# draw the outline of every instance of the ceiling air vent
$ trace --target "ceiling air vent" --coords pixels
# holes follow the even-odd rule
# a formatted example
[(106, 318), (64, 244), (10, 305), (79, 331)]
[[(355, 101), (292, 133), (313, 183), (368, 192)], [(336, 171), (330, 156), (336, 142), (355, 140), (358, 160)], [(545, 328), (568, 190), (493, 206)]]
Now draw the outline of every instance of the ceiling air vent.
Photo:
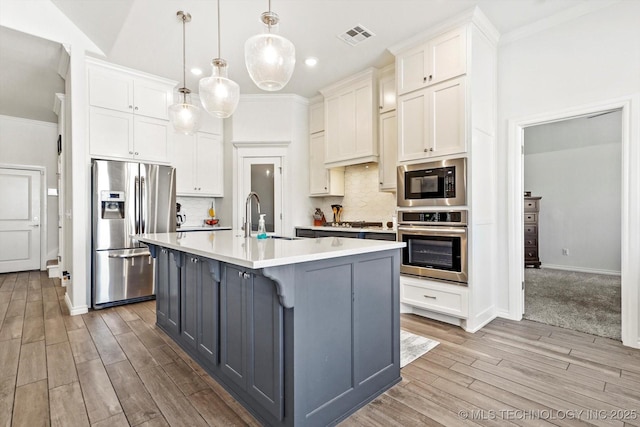
[(375, 34), (361, 25), (357, 25), (341, 34), (337, 35), (337, 37), (345, 42), (350, 45), (354, 46), (358, 44), (375, 35)]

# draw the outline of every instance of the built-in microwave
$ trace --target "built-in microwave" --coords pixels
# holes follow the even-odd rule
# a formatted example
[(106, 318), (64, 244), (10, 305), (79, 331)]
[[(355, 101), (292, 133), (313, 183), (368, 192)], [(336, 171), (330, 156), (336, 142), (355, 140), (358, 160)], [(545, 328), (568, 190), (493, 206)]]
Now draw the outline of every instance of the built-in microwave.
[(398, 166), (397, 173), (397, 206), (402, 207), (425, 206), (462, 206), (466, 204), (466, 158), (457, 158), (433, 162)]

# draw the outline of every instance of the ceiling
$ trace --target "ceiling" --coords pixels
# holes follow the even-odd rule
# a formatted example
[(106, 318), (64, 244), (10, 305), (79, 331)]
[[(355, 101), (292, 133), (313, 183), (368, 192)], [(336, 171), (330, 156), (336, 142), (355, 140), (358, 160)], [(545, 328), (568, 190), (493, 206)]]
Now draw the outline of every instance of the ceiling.
[[(607, 4), (609, 0), (272, 0), (272, 10), (280, 16), (280, 34), (291, 40), (296, 47), (297, 64), (291, 81), (281, 92), (311, 97), (317, 94), (319, 89), (369, 66), (381, 67), (394, 61), (387, 48), (410, 38), (451, 17), (478, 6), (502, 34), (570, 9), (596, 3)], [(175, 13), (180, 10), (190, 13), (193, 18), (186, 28), (186, 54), (187, 68), (200, 67), (206, 76), (210, 74), (210, 61), (217, 56), (217, 22), (216, 1), (209, 0), (49, 0), (62, 12), (104, 52), (108, 61), (176, 80), (182, 81), (182, 25)], [(242, 94), (263, 93), (250, 80), (244, 64), (244, 43), (249, 37), (262, 31), (260, 16), (268, 7), (268, 0), (220, 0), (221, 16), (221, 57), (227, 60), (230, 78), (239, 83)], [(363, 25), (376, 35), (354, 47), (340, 40), (337, 36), (356, 25)], [(24, 49), (15, 37), (11, 40), (12, 49), (0, 42), (0, 54), (4, 60)], [(187, 87), (197, 92), (199, 78), (187, 72)], [(319, 63), (313, 70), (306, 67), (303, 60), (308, 56), (318, 57)], [(10, 87), (20, 90), (12, 81), (1, 85), (0, 98), (5, 97), (5, 90)], [(39, 79), (30, 74), (33, 82), (37, 83)], [(4, 28), (0, 38), (5, 38)], [(37, 52), (31, 46), (29, 52)]]

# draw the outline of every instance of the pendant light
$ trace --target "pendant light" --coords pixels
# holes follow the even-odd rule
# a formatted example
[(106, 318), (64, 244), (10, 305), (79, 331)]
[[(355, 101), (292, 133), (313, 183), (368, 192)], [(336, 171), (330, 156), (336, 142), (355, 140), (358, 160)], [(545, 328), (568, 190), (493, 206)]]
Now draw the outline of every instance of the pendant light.
[(169, 114), (170, 120), (175, 130), (187, 134), (192, 134), (200, 128), (201, 109), (197, 106), (191, 103), (190, 95), (191, 91), (186, 86), (186, 70), (185, 43), (185, 27), (186, 23), (191, 21), (191, 15), (182, 11), (178, 11), (177, 15), (182, 22), (183, 30), (183, 87), (178, 89), (178, 98), (182, 97), (181, 101), (169, 107)]
[(261, 15), (261, 21), (266, 25), (265, 33), (256, 35), (248, 39), (245, 44), (245, 61), (250, 77), (259, 88), (268, 91), (276, 91), (282, 89), (290, 79), (295, 66), (295, 47), (291, 41), (271, 31), (277, 29), (279, 19), (278, 15), (271, 11), (271, 0), (269, 0), (269, 10)]
[(217, 1), (218, 23), (218, 57), (212, 60), (212, 73), (211, 77), (201, 79), (199, 83), (199, 93), (202, 104), (206, 111), (215, 117), (224, 118), (230, 117), (236, 109), (238, 104), (240, 91), (237, 83), (227, 77), (227, 64), (225, 60), (220, 58), (220, 0)]

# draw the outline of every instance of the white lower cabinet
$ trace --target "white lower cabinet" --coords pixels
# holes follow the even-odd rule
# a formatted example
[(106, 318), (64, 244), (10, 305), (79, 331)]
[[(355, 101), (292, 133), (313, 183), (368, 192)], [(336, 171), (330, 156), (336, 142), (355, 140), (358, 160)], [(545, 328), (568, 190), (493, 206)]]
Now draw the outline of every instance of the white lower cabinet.
[(92, 157), (121, 159), (126, 160), (146, 161), (156, 163), (168, 163), (168, 155), (171, 129), (168, 121), (160, 119), (142, 116), (138, 116), (128, 113), (97, 107), (90, 107), (89, 128), (90, 153)]
[(173, 164), (176, 169), (176, 192), (178, 196), (223, 197), (223, 178), (224, 174), (223, 167), (223, 153), (222, 136), (204, 132), (198, 132), (194, 135), (174, 134), (174, 149)]
[(416, 279), (405, 276), (400, 276), (400, 302), (415, 307), (464, 319), (468, 317), (468, 291), (467, 287), (456, 285), (452, 285), (420, 279)]
[(344, 196), (344, 167), (340, 167), (329, 169), (325, 168), (325, 141), (324, 132), (310, 134), (309, 160), (309, 172), (310, 196)]

